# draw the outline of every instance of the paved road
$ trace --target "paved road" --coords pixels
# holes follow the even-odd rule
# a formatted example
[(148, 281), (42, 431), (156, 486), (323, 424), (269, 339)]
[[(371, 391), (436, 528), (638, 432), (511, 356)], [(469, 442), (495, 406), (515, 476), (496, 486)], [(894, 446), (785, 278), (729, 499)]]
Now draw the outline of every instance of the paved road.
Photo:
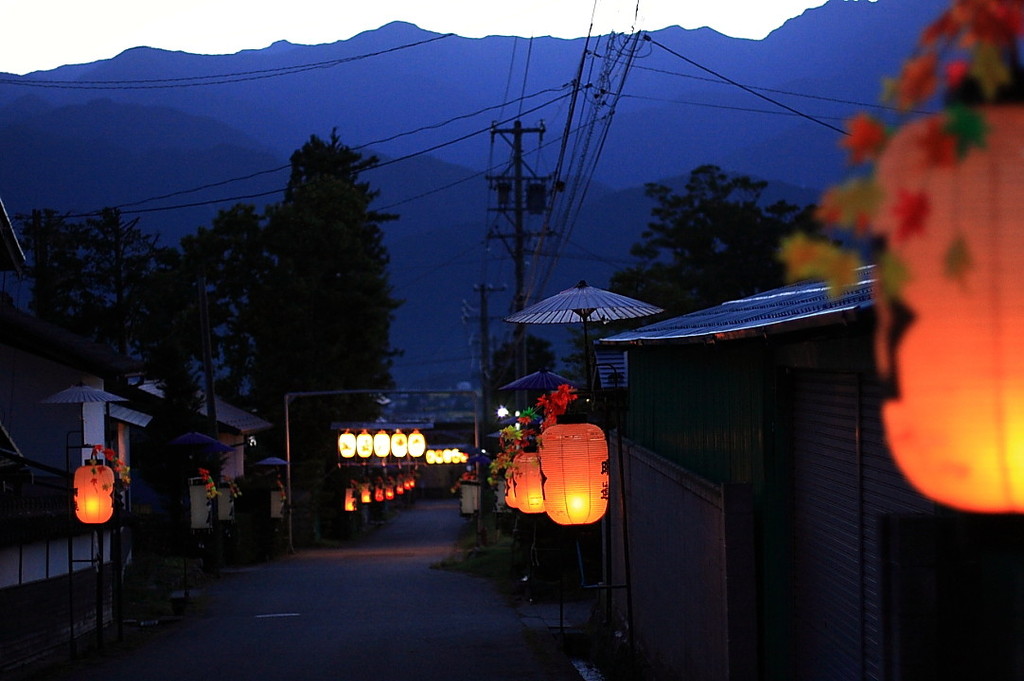
[(132, 651), (115, 653), (49, 678), (79, 681), (206, 681), (261, 681), (387, 679), (434, 681), (579, 681), (580, 677), (545, 632), (530, 631), (489, 582), (469, 576), (428, 567), (449, 554), (463, 521), (453, 502), (421, 501), (367, 538), (340, 549), (306, 551), (256, 568), (226, 575), (205, 592), (206, 607)]

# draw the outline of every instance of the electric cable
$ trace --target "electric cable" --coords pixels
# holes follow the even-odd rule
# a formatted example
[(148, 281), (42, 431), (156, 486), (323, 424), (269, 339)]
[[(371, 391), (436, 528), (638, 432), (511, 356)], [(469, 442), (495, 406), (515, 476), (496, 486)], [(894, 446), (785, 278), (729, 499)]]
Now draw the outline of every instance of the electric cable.
[[(283, 192), (283, 188), (276, 189), (255, 193), (212, 199), (169, 206), (150, 208), (131, 208), (122, 212), (126, 214), (150, 213), (209, 205), (263, 197)], [(364, 173), (417, 157), (463, 141), (490, 130), (490, 125), (486, 128), (477, 129), (466, 134), (405, 155), (386, 160), (365, 169)], [(565, 93), (544, 102), (530, 109), (525, 113), (531, 113), (542, 109), (562, 99), (568, 98), (569, 94)], [(87, 212), (69, 213), (65, 218), (79, 218), (92, 217), (101, 213), (102, 209)], [(289, 165), (262, 172), (256, 174), (263, 174), (280, 171), (291, 167)], [(213, 183), (213, 187), (225, 184), (230, 181), (224, 181), (220, 183)], [(183, 190), (183, 194), (199, 190)], [(120, 211), (122, 206), (113, 206)], [(147, 200), (135, 204), (150, 202)], [(514, 119), (506, 119), (507, 122)], [(352, 147), (356, 149), (363, 147)]]
[(764, 100), (817, 124), (847, 136), (847, 131), (809, 115), (757, 91), (750, 87), (737, 82), (689, 58), (651, 38), (649, 34), (645, 34), (644, 39), (682, 60), (728, 83)]

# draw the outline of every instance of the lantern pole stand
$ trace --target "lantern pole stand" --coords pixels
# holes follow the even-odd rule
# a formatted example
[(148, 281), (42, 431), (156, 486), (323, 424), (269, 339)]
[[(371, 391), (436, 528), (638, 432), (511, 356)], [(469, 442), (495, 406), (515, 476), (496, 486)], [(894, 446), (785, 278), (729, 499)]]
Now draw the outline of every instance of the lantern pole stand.
[[(621, 408), (618, 403), (612, 408), (607, 399), (604, 402), (606, 422), (612, 420), (609, 412), (614, 413), (614, 428), (616, 435), (616, 460), (619, 483), (619, 501), (622, 524), (621, 528), (622, 534), (623, 569), (624, 585), (605, 585), (609, 590), (608, 602), (611, 602), (610, 592), (611, 588), (625, 588), (627, 641), (630, 667), (634, 666), (635, 656), (634, 618), (632, 595), (632, 588), (628, 509), (625, 476), (624, 454), (622, 430)], [(606, 538), (610, 538), (611, 532), (610, 525), (606, 527)], [(606, 566), (610, 568), (610, 556), (606, 561)], [(598, 365), (594, 364), (595, 373)], [(610, 540), (608, 548), (610, 552)]]

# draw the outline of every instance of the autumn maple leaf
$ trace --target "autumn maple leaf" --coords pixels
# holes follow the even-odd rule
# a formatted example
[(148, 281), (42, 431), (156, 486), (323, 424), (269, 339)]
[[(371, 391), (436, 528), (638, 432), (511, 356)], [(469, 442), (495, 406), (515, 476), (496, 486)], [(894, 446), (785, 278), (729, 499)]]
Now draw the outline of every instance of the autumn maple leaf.
[(905, 64), (896, 87), (897, 105), (903, 110), (907, 110), (932, 96), (937, 89), (937, 78), (936, 74), (937, 56), (933, 53), (927, 53), (911, 59)]
[(861, 113), (848, 120), (849, 135), (840, 142), (840, 146), (846, 148), (850, 153), (850, 163), (858, 164), (868, 160), (875, 160), (883, 147), (886, 140), (886, 131), (884, 126), (876, 119), (865, 113)]
[(926, 120), (924, 130), (917, 142), (924, 152), (928, 166), (951, 167), (956, 165), (958, 158), (958, 141), (956, 137), (948, 132), (944, 120), (939, 116), (932, 116)]
[(894, 237), (898, 243), (911, 237), (925, 232), (925, 224), (930, 211), (930, 205), (927, 195), (922, 192), (911, 192), (901, 188), (893, 209), (897, 221), (897, 225)]

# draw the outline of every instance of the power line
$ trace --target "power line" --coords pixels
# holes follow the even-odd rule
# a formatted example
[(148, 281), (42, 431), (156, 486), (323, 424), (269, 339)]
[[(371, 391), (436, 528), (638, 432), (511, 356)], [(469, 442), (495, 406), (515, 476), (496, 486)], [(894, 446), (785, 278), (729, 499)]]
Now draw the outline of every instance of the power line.
[(456, 34), (448, 33), (420, 41), (369, 53), (325, 61), (268, 69), (202, 76), (156, 79), (96, 81), (92, 80), (51, 80), (12, 78), (1, 78), (0, 84), (42, 88), (94, 90), (120, 90), (161, 89), (218, 85), (273, 78), (320, 69), (332, 68), (339, 65), (391, 53), (441, 40)]
[(733, 80), (706, 67), (653, 39), (647, 34), (644, 39), (697, 68), (703, 70), (719, 79), (786, 110), (806, 119), (844, 135), (848, 135), (848, 132), (831, 124), (791, 107), (736, 81)]
[[(637, 95), (622, 94), (623, 98), (666, 103), (701, 107), (770, 115), (789, 116), (797, 116), (798, 114), (786, 111), (779, 111), (710, 103), (687, 100), (679, 100)], [(837, 116), (819, 116), (815, 117), (822, 120), (834, 120), (841, 121), (845, 118)]]
[[(853, 106), (860, 108), (871, 108), (899, 113), (914, 113), (925, 114), (930, 112), (922, 111), (905, 112), (899, 108), (875, 103), (869, 103), (839, 98), (832, 96), (817, 95), (781, 89), (747, 85), (752, 90), (841, 104)], [(725, 82), (718, 78), (714, 78), (682, 73), (643, 65), (636, 65), (635, 68), (665, 75), (711, 83), (719, 85), (731, 85), (732, 83)]]
[[(137, 208), (121, 211), (126, 214), (137, 214), (167, 211), (264, 197), (283, 192), (283, 187), (256, 193), (212, 199), (169, 206), (150, 208)], [(386, 160), (366, 169), (367, 172), (417, 157), (460, 142), (491, 130), (491, 125), (485, 128), (481, 128), (447, 141), (398, 157)], [(565, 93), (544, 102), (524, 112), (533, 113), (570, 96)], [(234, 180), (225, 180), (199, 188), (177, 192), (167, 196), (179, 195), (229, 183)], [(98, 215), (103, 209), (66, 215), (67, 218), (83, 218)], [(254, 176), (276, 172), (290, 168), (290, 164), (273, 169), (252, 174)], [(157, 199), (148, 199), (113, 207), (119, 210), (124, 207), (149, 202)], [(372, 142), (352, 148), (359, 149), (378, 142)], [(511, 117), (502, 122), (512, 121)]]

